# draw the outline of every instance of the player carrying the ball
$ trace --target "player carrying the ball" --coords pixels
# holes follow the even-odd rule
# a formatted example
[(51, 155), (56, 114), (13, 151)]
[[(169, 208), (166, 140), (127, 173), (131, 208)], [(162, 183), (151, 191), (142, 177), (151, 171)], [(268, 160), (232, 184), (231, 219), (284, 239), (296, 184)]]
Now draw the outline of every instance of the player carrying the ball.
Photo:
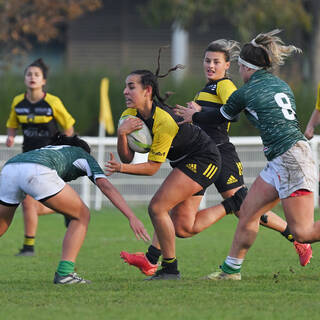
[[(173, 169), (167, 177), (151, 200), (148, 210), (155, 230), (150, 255), (158, 258), (162, 253), (162, 268), (148, 279), (153, 280), (180, 279), (177, 262), (175, 246), (175, 235), (186, 237), (186, 229), (195, 234), (210, 226), (215, 218), (211, 216), (210, 208), (197, 212), (202, 196), (194, 196), (215, 182), (219, 175), (221, 164), (220, 154), (215, 143), (200, 127), (189, 124), (177, 125), (181, 119), (165, 103), (164, 99), (159, 95), (158, 80), (159, 76), (159, 67), (155, 74), (147, 70), (137, 70), (130, 73), (127, 78), (124, 92), (127, 108), (122, 115), (130, 114), (136, 116), (136, 119), (128, 118), (118, 127), (118, 152), (122, 163), (115, 160), (111, 153), (111, 159), (106, 165), (107, 176), (116, 172), (128, 174), (153, 176), (158, 170), (164, 161), (168, 158)], [(153, 137), (152, 143), (147, 162), (136, 164), (132, 164), (134, 153), (128, 146), (127, 135), (142, 127), (142, 120), (146, 123)], [(223, 201), (222, 205), (227, 212), (237, 212), (246, 194), (246, 188), (242, 187), (231, 197)], [(187, 221), (188, 225), (180, 225), (183, 221)], [(157, 268), (157, 263), (153, 267), (153, 273)], [(167, 74), (177, 68), (172, 68)], [(184, 219), (187, 215), (189, 219)], [(161, 251), (157, 248), (161, 246)]]

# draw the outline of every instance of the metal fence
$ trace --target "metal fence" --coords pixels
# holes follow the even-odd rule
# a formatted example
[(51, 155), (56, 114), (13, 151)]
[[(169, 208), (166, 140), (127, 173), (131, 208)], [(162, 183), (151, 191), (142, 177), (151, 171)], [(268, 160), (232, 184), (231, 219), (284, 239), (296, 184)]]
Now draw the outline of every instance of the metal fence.
[[(144, 205), (148, 203), (164, 179), (171, 170), (168, 162), (165, 162), (154, 176), (150, 177), (120, 174), (116, 173), (109, 177), (110, 180), (117, 188), (130, 205)], [(250, 187), (253, 182), (265, 165), (266, 161), (262, 149), (262, 145), (260, 137), (232, 137), (231, 140), (235, 145), (244, 168), (244, 177), (246, 185)], [(104, 207), (111, 205), (110, 201), (104, 197), (100, 190), (94, 186), (92, 182), (86, 177), (82, 177), (70, 183), (89, 207), (98, 210)], [(98, 161), (102, 168), (109, 157), (109, 153), (112, 151), (117, 158), (116, 144), (117, 138), (81, 137), (89, 143), (92, 149), (92, 154)], [(11, 149), (5, 146), (6, 136), (0, 136), (0, 168), (10, 158), (21, 151), (22, 136), (17, 136), (15, 140), (15, 144)], [(221, 202), (221, 197), (213, 185), (207, 189), (202, 206), (210, 206)], [(315, 136), (311, 141), (311, 145), (313, 150), (316, 163), (319, 164), (319, 148), (320, 136)], [(137, 154), (133, 162), (140, 162), (146, 160), (146, 154)], [(315, 204), (318, 208), (318, 185), (317, 183), (315, 195)]]

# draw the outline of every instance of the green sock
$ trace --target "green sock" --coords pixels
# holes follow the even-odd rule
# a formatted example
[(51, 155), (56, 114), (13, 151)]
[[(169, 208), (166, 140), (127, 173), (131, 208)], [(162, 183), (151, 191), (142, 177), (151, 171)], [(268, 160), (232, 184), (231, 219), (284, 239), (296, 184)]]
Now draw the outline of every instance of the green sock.
[(228, 265), (227, 266), (226, 262), (223, 262), (223, 263), (220, 267), (222, 271), (229, 274), (240, 273), (240, 269), (234, 269)]
[(61, 276), (67, 276), (69, 274), (74, 272), (74, 267), (75, 263), (71, 261), (67, 261), (64, 260), (60, 261), (57, 269), (57, 273)]

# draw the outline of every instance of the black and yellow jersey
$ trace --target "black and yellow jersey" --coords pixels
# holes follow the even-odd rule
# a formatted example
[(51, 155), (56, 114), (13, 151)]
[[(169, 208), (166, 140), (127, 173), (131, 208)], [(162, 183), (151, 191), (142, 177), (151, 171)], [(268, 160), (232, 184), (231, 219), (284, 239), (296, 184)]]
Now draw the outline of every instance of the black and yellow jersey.
[(148, 156), (148, 160), (158, 162), (164, 162), (167, 158), (171, 161), (176, 161), (196, 152), (199, 152), (206, 145), (211, 142), (210, 137), (202, 130), (197, 126), (186, 123), (180, 126), (176, 123), (183, 119), (174, 114), (173, 110), (166, 106), (160, 106), (153, 104), (152, 111), (150, 118), (145, 119), (140, 115), (136, 109), (130, 108), (126, 109), (121, 116), (130, 115), (136, 116), (145, 122), (151, 133), (153, 140), (150, 151)]
[(26, 99), (26, 94), (21, 94), (15, 97), (14, 98), (11, 107), (11, 111), (6, 126), (10, 128), (18, 129), (21, 124), (24, 138), (23, 147), (24, 152), (42, 147), (52, 143), (52, 137), (59, 131), (58, 124), (65, 130), (71, 128), (75, 122), (74, 118), (70, 115), (59, 98), (46, 92), (44, 98), (37, 102), (33, 103)]
[[(202, 112), (210, 111), (214, 108), (219, 108), (226, 103), (231, 94), (237, 89), (231, 80), (227, 78), (222, 79), (208, 82), (204, 88), (195, 96), (194, 101), (202, 107)], [(229, 138), (228, 133), (230, 125), (230, 122), (227, 121), (219, 125), (209, 124), (203, 124), (194, 122), (199, 126), (212, 138), (217, 145), (228, 142)]]

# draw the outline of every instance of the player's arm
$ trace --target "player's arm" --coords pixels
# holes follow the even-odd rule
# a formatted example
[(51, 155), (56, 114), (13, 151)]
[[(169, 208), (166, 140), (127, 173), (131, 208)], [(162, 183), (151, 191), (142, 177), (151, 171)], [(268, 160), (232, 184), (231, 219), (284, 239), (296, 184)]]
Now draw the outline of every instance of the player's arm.
[(117, 208), (118, 208), (129, 221), (131, 229), (132, 229), (137, 239), (142, 239), (145, 241), (149, 241), (150, 237), (142, 222), (137, 218), (124, 199), (118, 190), (105, 178), (98, 178), (94, 181), (98, 187), (103, 193), (113, 204)]
[(308, 123), (304, 134), (305, 136), (308, 140), (312, 139), (314, 135), (314, 131), (317, 125), (318, 126), (320, 123), (320, 110), (316, 109), (315, 109), (312, 114)]
[(194, 121), (198, 123), (207, 124), (213, 124), (217, 125), (223, 123), (227, 121), (233, 122), (238, 121), (240, 116), (240, 112), (245, 108), (245, 100), (241, 91), (239, 90), (233, 92), (233, 93), (228, 100), (227, 103), (220, 108), (213, 108), (213, 110), (206, 112), (197, 112), (192, 106), (188, 106), (188, 109), (180, 106), (175, 107), (175, 113), (180, 116), (185, 120), (180, 123), (190, 122)]
[(17, 129), (15, 128), (7, 128), (7, 135), (6, 146), (9, 147), (13, 146), (14, 142), (14, 141), (16, 134)]
[(162, 162), (158, 162), (150, 160), (147, 161), (147, 162), (135, 164), (125, 163), (121, 163), (115, 160), (113, 153), (110, 153), (110, 159), (105, 165), (105, 172), (107, 176), (111, 175), (115, 172), (126, 173), (124, 174), (140, 175), (151, 176), (153, 175), (160, 169)]
[(51, 96), (46, 96), (47, 101), (51, 106), (53, 110), (53, 114), (55, 119), (63, 129), (63, 133), (67, 136), (72, 136), (74, 133), (74, 128), (75, 120), (67, 110), (64, 105), (62, 101), (58, 97), (49, 95)]

